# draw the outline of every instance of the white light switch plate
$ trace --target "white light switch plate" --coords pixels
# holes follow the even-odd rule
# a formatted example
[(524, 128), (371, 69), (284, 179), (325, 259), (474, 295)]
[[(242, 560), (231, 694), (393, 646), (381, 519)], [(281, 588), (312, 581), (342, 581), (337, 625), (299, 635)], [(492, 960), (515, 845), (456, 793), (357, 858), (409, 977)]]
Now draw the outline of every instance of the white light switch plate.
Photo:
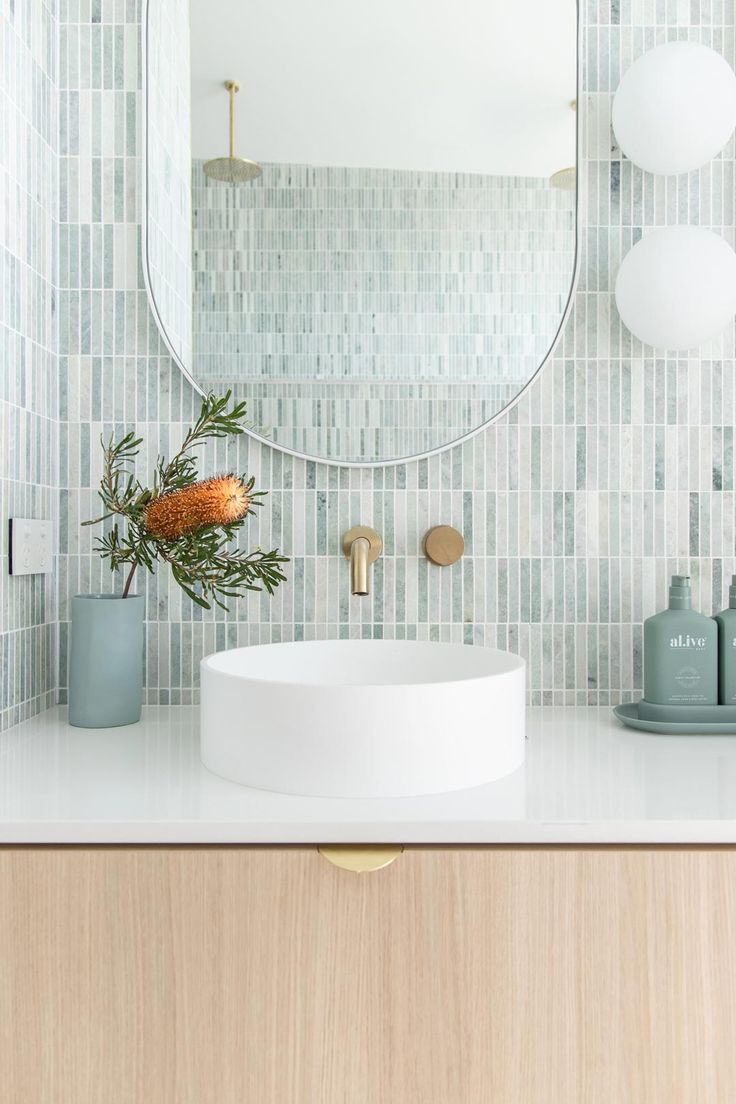
[(52, 523), (46, 520), (23, 519), (13, 518), (10, 523), (10, 574), (15, 575), (46, 573), (52, 571)]

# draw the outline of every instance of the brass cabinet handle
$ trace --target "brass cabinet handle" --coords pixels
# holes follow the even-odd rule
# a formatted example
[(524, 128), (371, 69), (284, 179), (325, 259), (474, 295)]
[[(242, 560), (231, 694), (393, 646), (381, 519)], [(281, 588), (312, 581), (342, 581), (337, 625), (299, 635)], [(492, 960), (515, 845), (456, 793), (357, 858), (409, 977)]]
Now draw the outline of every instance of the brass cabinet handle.
[(329, 862), (338, 867), (356, 873), (373, 872), (381, 869), (393, 863), (403, 851), (403, 845), (345, 845), (343, 846), (326, 846), (318, 848), (319, 854)]

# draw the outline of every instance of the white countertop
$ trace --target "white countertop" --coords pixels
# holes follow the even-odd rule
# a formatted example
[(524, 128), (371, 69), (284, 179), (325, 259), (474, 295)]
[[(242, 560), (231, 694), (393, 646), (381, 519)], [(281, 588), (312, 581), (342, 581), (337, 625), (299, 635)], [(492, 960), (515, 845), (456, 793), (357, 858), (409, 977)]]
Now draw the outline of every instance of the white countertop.
[(89, 730), (68, 727), (64, 709), (53, 709), (0, 735), (0, 843), (268, 843), (387, 842), (456, 844), (489, 843), (736, 843), (736, 736), (656, 736), (624, 729), (606, 708), (530, 709), (526, 766), (500, 782), (446, 795), (397, 799), (350, 800), (305, 798), (245, 788), (209, 773), (199, 762), (197, 707), (148, 707), (140, 724), (113, 729)]

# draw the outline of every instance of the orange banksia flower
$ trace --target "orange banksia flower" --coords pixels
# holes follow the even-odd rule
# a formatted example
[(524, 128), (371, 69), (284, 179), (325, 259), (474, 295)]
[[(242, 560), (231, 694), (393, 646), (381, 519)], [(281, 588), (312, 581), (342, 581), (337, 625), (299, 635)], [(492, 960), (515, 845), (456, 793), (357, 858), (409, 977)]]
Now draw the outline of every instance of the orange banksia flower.
[(160, 496), (148, 505), (145, 511), (145, 527), (155, 537), (172, 541), (206, 526), (231, 524), (244, 518), (250, 509), (251, 502), (244, 482), (233, 474), (208, 479)]
[(231, 391), (220, 397), (212, 393), (203, 398), (199, 415), (185, 433), (183, 442), (170, 459), (158, 455), (153, 487), (143, 485), (133, 466), (143, 440), (130, 431), (118, 439), (102, 440), (103, 463), (99, 494), (103, 508), (101, 516), (81, 524), (92, 525), (115, 519), (97, 539), (97, 549), (114, 572), (125, 569), (122, 599), (128, 598), (139, 566), (153, 572), (156, 564), (165, 561), (177, 586), (197, 605), (208, 610), (214, 604), (227, 611), (228, 600), (244, 598), (251, 590), (272, 593), (286, 578), (281, 565), (289, 561), (276, 549), (247, 551), (235, 541), (244, 518), (260, 506), (265, 492), (254, 489), (255, 477), (240, 477), (229, 473), (197, 483), (196, 450), (207, 440), (239, 437), (245, 430), (246, 405), (243, 400), (231, 403)]

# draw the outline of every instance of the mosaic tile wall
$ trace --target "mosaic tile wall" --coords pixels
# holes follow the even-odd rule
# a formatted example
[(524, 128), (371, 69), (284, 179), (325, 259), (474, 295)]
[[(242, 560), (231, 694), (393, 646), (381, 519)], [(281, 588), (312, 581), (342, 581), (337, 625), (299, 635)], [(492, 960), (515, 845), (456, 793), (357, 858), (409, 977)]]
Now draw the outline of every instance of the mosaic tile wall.
[(231, 389), (235, 397), (247, 400), (250, 420), (267, 439), (309, 455), (360, 461), (413, 456), (461, 437), (480, 424), (491, 419), (512, 400), (527, 381), (492, 383), (473, 382), (385, 383), (334, 381), (253, 381), (237, 382), (223, 377), (201, 381), (208, 389), (221, 394)]
[[(707, 612), (722, 605), (726, 579), (736, 567), (733, 427), (736, 422), (734, 333), (694, 355), (655, 356), (625, 333), (616, 315), (610, 287), (620, 258), (646, 227), (681, 221), (701, 222), (734, 240), (734, 146), (699, 172), (666, 180), (647, 176), (627, 163), (610, 143), (610, 97), (622, 70), (647, 47), (684, 37), (712, 45), (735, 64), (733, 4), (666, 0), (583, 0), (584, 69), (580, 105), (583, 132), (585, 220), (580, 278), (573, 314), (553, 360), (514, 409), (473, 441), (429, 460), (383, 469), (344, 469), (291, 460), (274, 450), (243, 439), (236, 450), (221, 445), (204, 459), (204, 470), (250, 470), (271, 493), (262, 512), (249, 526), (248, 541), (267, 547), (279, 544), (292, 558), (289, 583), (271, 600), (254, 594), (228, 616), (203, 614), (182, 597), (164, 573), (145, 582), (148, 604), (148, 700), (189, 702), (195, 698), (197, 664), (202, 652), (239, 643), (326, 636), (388, 636), (465, 641), (511, 648), (527, 657), (532, 702), (604, 704), (633, 696), (640, 687), (641, 620), (665, 603), (667, 575), (676, 569), (693, 573), (695, 598)], [(94, 507), (94, 484), (99, 474), (98, 433), (134, 425), (147, 439), (142, 469), (177, 442), (197, 403), (196, 397), (165, 355), (149, 315), (138, 272), (138, 12), (133, 4), (106, 4), (104, 24), (89, 24), (89, 8), (70, 0), (61, 49), (79, 59), (79, 77), (62, 93), (62, 134), (69, 130), (80, 100), (94, 123), (62, 158), (62, 211), (71, 248), (61, 298), (71, 320), (64, 333), (62, 476), (65, 495), (62, 521), (61, 670), (65, 671), (68, 594), (112, 584), (90, 547), (91, 533), (77, 525)], [(377, 526), (386, 541), (370, 599), (351, 599), (339, 541), (344, 530), (357, 521)], [(468, 553), (453, 569), (434, 569), (419, 555), (423, 532), (439, 521), (464, 530)], [(105, 43), (113, 43), (115, 90), (102, 82)]]
[(148, 6), (147, 38), (151, 59), (150, 71), (158, 76), (147, 85), (146, 96), (149, 104), (147, 141), (149, 186), (147, 195), (148, 213), (147, 220), (149, 275), (157, 306), (165, 322), (168, 339), (184, 364), (191, 364), (192, 351), (191, 174), (190, 67), (189, 0), (156, 0)]
[(501, 382), (528, 378), (548, 351), (569, 294), (574, 248), (574, 194), (551, 187), (546, 179), (294, 165), (263, 165), (263, 175), (245, 187), (225, 187), (205, 177), (201, 160), (192, 167), (193, 266), (194, 272), (193, 339), (197, 378), (381, 380), (400, 381), (461, 379)]
[(57, 127), (57, 0), (1, 1), (0, 6), (0, 557), (0, 730), (52, 704), (54, 696), (57, 611), (55, 574), (9, 577), (9, 517), (58, 519), (57, 430), (58, 406), (54, 280), (57, 196), (56, 181)]
[[(575, 245), (575, 194), (552, 188), (546, 179), (296, 165), (263, 165), (263, 175), (247, 187), (224, 187), (204, 176), (202, 160), (192, 166), (194, 303), (193, 318), (194, 376), (210, 389), (218, 379), (235, 380), (245, 388), (266, 378), (275, 383), (274, 399), (252, 414), (257, 423), (268, 427), (270, 438), (298, 451), (353, 460), (403, 457), (435, 448), (469, 431), (505, 406), (491, 403), (495, 390), (515, 395), (548, 353), (569, 297)], [(450, 374), (464, 391), (450, 406), (431, 390), (446, 385)], [(324, 381), (345, 383), (335, 404)], [(394, 425), (392, 414), (400, 402), (404, 414)], [(410, 386), (424, 382), (415, 402)], [(385, 438), (379, 430), (384, 421), (389, 428)]]

